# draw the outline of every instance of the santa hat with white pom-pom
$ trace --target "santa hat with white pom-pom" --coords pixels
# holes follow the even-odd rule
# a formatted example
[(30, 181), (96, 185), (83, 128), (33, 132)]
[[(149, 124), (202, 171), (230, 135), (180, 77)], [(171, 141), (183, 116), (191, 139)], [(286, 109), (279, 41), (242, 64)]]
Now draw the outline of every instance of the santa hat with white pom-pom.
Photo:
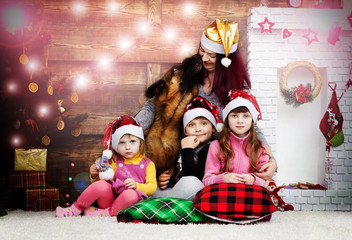
[(184, 131), (185, 129), (187, 124), (194, 119), (198, 117), (204, 117), (210, 121), (217, 131), (221, 131), (222, 127), (222, 124), (220, 118), (216, 105), (212, 104), (204, 98), (200, 96), (196, 96), (198, 97), (193, 98), (189, 104), (187, 106), (183, 117), (183, 121)]
[(252, 116), (253, 120), (259, 130), (260, 128), (261, 130), (265, 128), (265, 124), (262, 120), (262, 117), (259, 105), (255, 97), (255, 96), (252, 95), (246, 92), (234, 89), (229, 92), (228, 96), (227, 103), (223, 110), (223, 119), (226, 119), (227, 115), (234, 109), (242, 106), (247, 107)]
[(130, 134), (140, 138), (140, 139), (144, 140), (144, 136), (143, 132), (142, 127), (139, 126), (133, 117), (125, 115), (118, 118), (111, 123), (108, 124), (105, 131), (104, 136), (104, 146), (103, 157), (106, 156), (109, 160), (112, 156), (112, 151), (109, 149), (111, 144), (111, 146), (117, 153), (117, 146), (121, 138), (124, 134)]
[(220, 59), (223, 66), (227, 67), (231, 64), (231, 60), (228, 57), (229, 54), (233, 53), (237, 50), (239, 37), (238, 28), (238, 24), (234, 23), (224, 20), (216, 19), (206, 28), (202, 35), (201, 40), (201, 44), (207, 49), (216, 53), (221, 54), (225, 54), (225, 58)]

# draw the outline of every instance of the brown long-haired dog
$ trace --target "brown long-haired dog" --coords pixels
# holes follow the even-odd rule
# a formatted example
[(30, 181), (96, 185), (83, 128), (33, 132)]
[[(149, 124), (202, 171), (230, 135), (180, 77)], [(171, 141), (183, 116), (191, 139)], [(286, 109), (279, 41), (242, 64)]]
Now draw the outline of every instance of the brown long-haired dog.
[(198, 85), (202, 63), (198, 55), (193, 56), (185, 59), (181, 64), (173, 66), (162, 78), (150, 86), (145, 93), (146, 97), (150, 98), (155, 97), (155, 119), (146, 136), (146, 156), (152, 160), (156, 166), (158, 176), (168, 169), (172, 176), (174, 164), (180, 147), (180, 131), (182, 122), (182, 118), (187, 105), (198, 93)]

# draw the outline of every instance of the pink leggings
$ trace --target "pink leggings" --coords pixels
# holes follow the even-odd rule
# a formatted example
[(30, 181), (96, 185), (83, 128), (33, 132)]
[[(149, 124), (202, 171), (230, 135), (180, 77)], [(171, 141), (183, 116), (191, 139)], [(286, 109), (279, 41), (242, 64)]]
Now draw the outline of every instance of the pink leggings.
[(132, 189), (128, 189), (124, 191), (116, 198), (112, 190), (112, 186), (104, 180), (100, 180), (93, 183), (86, 188), (78, 198), (74, 204), (76, 208), (82, 211), (87, 208), (96, 200), (99, 207), (103, 209), (109, 208), (109, 214), (114, 217), (119, 211), (136, 203), (140, 200), (137, 192)]

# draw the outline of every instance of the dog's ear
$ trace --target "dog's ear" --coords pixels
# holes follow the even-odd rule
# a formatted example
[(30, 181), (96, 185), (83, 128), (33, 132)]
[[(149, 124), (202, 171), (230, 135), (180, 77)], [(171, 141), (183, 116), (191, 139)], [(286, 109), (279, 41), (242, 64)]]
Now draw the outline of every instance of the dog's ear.
[(157, 81), (148, 87), (145, 93), (145, 96), (148, 98), (152, 98), (157, 95), (157, 94), (161, 92), (161, 91), (164, 87), (166, 84), (164, 80), (161, 79)]

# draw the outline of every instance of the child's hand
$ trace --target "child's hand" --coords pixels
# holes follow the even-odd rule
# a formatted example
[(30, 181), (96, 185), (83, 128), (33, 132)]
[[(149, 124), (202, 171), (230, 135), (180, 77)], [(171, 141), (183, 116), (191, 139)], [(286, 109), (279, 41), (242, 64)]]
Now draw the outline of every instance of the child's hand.
[(250, 174), (241, 174), (243, 175), (243, 179), (244, 183), (249, 184), (253, 184), (255, 180), (254, 176)]
[(167, 184), (168, 184), (171, 177), (171, 175), (170, 175), (168, 170), (164, 172), (159, 176), (158, 180), (159, 188), (162, 190), (167, 188)]
[(131, 178), (129, 178), (125, 180), (124, 183), (125, 187), (128, 189), (136, 189), (137, 185), (136, 187), (136, 182)]
[(230, 173), (226, 173), (228, 174), (225, 174), (224, 178), (224, 182), (227, 183), (246, 183), (244, 182), (244, 178), (243, 174)]
[(190, 148), (194, 149), (199, 145), (199, 141), (197, 137), (195, 136), (190, 136), (183, 138), (181, 141), (181, 147), (182, 149), (186, 148)]
[(96, 166), (94, 165), (96, 164), (92, 164), (90, 168), (90, 175), (92, 179), (94, 179), (98, 177), (99, 173), (99, 172)]

